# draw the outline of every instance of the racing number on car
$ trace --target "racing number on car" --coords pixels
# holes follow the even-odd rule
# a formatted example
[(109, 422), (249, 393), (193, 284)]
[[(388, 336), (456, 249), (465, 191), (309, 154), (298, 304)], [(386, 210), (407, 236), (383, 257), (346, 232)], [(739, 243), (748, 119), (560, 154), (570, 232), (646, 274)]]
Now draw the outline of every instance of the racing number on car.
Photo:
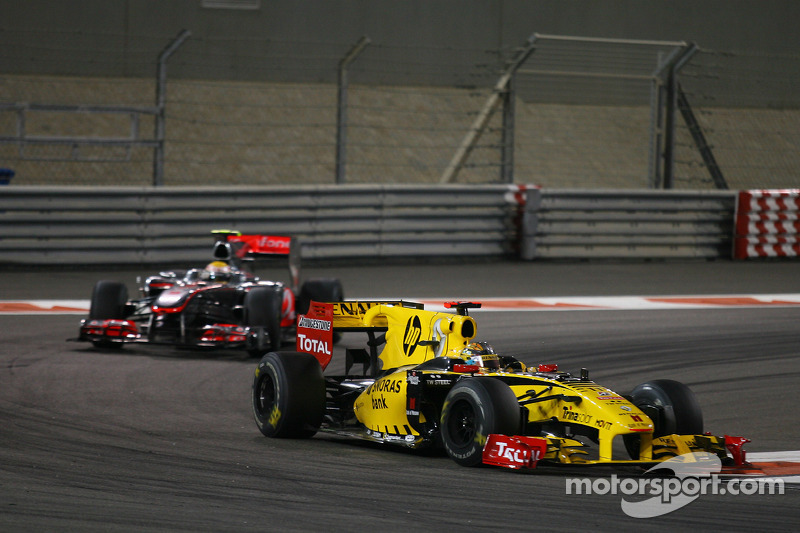
[(422, 331), (421, 324), (419, 317), (415, 315), (408, 320), (405, 330), (403, 344), (403, 350), (406, 356), (410, 357), (414, 352), (420, 339)]

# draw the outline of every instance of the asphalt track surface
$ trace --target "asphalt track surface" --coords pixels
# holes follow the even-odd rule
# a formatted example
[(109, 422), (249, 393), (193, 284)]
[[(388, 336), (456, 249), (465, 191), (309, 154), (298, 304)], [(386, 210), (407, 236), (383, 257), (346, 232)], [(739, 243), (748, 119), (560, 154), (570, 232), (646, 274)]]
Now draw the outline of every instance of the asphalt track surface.
[[(257, 430), (250, 411), (250, 390), (255, 361), (238, 352), (197, 352), (131, 345), (120, 351), (102, 351), (65, 340), (76, 335), (79, 315), (0, 315), (0, 531), (364, 531), (635, 530), (795, 531), (800, 513), (800, 489), (788, 484), (784, 495), (704, 495), (679, 510), (656, 518), (634, 519), (621, 512), (619, 494), (566, 495), (565, 478), (610, 476), (611, 470), (540, 469), (524, 473), (496, 468), (462, 468), (446, 457), (318, 436), (308, 440), (265, 439)], [(481, 338), (528, 363), (557, 362), (564, 371), (588, 367), (593, 379), (621, 393), (648, 379), (669, 378), (688, 383), (703, 404), (706, 430), (750, 437), (749, 452), (799, 451), (800, 306), (630, 311), (474, 312)], [(454, 299), (508, 296), (706, 295), (800, 293), (800, 265), (792, 262), (735, 263), (725, 261), (676, 263), (497, 263), (315, 268), (306, 276), (329, 275), (342, 279), (347, 297), (420, 297)], [(138, 271), (93, 271), (5, 272), (0, 281), (0, 299), (87, 299), (96, 279), (116, 279), (127, 282), (132, 293)], [(340, 346), (361, 346), (362, 338), (348, 334)], [(336, 354), (330, 370), (341, 372)]]

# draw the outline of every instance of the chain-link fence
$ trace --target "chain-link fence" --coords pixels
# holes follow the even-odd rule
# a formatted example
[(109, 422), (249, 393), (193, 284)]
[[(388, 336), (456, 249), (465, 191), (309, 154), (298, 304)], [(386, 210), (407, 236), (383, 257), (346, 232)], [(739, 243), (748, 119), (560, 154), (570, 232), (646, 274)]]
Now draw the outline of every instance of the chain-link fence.
[[(161, 179), (153, 177), (158, 110), (156, 103), (157, 79), (1, 75), (0, 80), (0, 166), (16, 170), (15, 184), (146, 185), (277, 184), (334, 183), (336, 178), (337, 129), (347, 130), (347, 183), (409, 183), (436, 182), (486, 94), (497, 69), (499, 51), (487, 51), (485, 64), (465, 66), (452, 61), (452, 50), (389, 46), (372, 43), (349, 69), (347, 124), (337, 124), (337, 66), (346, 52), (329, 43), (300, 43), (242, 40), (240, 58), (219, 57), (215, 79), (193, 80), (186, 78), (196, 71), (208, 72), (212, 65), (198, 63), (218, 41), (188, 38), (170, 57), (164, 111), (164, 167)], [(497, 182), (498, 169), (496, 143), (489, 132), (460, 177), (461, 182)], [(268, 77), (304, 82), (229, 81), (224, 78), (228, 62), (250, 63), (254, 78)], [(133, 58), (150, 55), (155, 74), (159, 49), (143, 37), (124, 43)], [(455, 80), (455, 85), (433, 87), (403, 84), (429, 73)], [(88, 70), (77, 54), (70, 69), (77, 71)], [(95, 54), (85, 54), (87, 63), (99, 60)], [(75, 37), (87, 47), (85, 35)]]
[(0, 136), (6, 140), (0, 143), (0, 166), (13, 169), (16, 175), (11, 184), (26, 185), (146, 185), (152, 183), (153, 148), (135, 144), (136, 139), (152, 137), (154, 129), (154, 114), (140, 113), (134, 109), (152, 107), (155, 93), (155, 80), (36, 76), (1, 76), (0, 81)]
[[(505, 89), (516, 97), (487, 110), (497, 82), (518, 50), (429, 48), (383, 45), (377, 35), (347, 67), (346, 113), (343, 124), (337, 71), (348, 50), (339, 44), (242, 39), (217, 57), (212, 52), (222, 39), (190, 37), (170, 56), (164, 109), (158, 107), (157, 59), (168, 44), (146, 36), (129, 36), (123, 43), (126, 60), (151, 64), (154, 78), (66, 76), (3, 73), (0, 57), (0, 167), (14, 169), (16, 185), (153, 185), (160, 115), (164, 118), (163, 185), (335, 184), (337, 177), (337, 147), (346, 157), (342, 175), (347, 183), (438, 183), (452, 164), (454, 154), (466, 148), (468, 154), (451, 181), (462, 183), (492, 183), (505, 179), (554, 187), (607, 188), (644, 188), (652, 185), (653, 160), (664, 156), (653, 140), (663, 126), (654, 116), (653, 91), (661, 67), (679, 43), (606, 41), (595, 39), (540, 39)], [(800, 100), (785, 97), (797, 83), (799, 57), (753, 57), (702, 50), (679, 73), (680, 90), (705, 135), (706, 144), (729, 188), (788, 187), (799, 186)], [(681, 114), (675, 124), (674, 188), (715, 188), (707, 163)], [(74, 47), (70, 72), (90, 72), (92, 62), (111, 62), (119, 51), (93, 48), (91, 35), (59, 35), (58, 47)], [(253, 70), (252, 81), (230, 81), (225, 72), (233, 64)], [(481, 113), (488, 112), (488, 119), (468, 146), (465, 142)]]
[[(764, 55), (747, 52), (724, 52), (702, 49), (681, 72), (680, 84), (722, 176), (730, 189), (767, 188), (800, 188), (800, 94), (796, 89), (800, 84), (800, 55)], [(675, 165), (677, 188), (713, 188), (712, 178), (686, 123), (680, 120), (676, 136)]]
[(672, 56), (686, 48), (686, 43), (678, 42), (621, 40), (543, 35), (537, 39), (535, 52), (519, 71), (516, 82), (516, 92), (522, 103), (516, 121), (515, 176), (549, 187), (611, 188), (645, 188), (651, 183), (658, 150), (654, 130), (660, 126), (656, 121), (654, 106), (662, 107), (653, 94), (663, 67)]

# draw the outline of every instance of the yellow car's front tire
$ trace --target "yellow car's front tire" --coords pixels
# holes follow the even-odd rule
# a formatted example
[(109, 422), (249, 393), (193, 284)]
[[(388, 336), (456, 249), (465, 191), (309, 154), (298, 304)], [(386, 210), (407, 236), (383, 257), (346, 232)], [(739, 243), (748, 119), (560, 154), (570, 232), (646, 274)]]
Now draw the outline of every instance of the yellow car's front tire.
[[(701, 407), (692, 390), (684, 384), (675, 380), (660, 379), (643, 383), (635, 387), (627, 397), (635, 405), (651, 418), (654, 424), (654, 437), (676, 434), (683, 435), (698, 435), (703, 434), (703, 419)], [(632, 459), (638, 459), (640, 436), (631, 433), (623, 438), (627, 450)]]
[(460, 380), (450, 391), (445, 400), (441, 416), (441, 439), (447, 453), (454, 461), (463, 466), (476, 466), (482, 464), (482, 454), (484, 445), (489, 434), (500, 434), (511, 435), (518, 434), (520, 423), (520, 407), (515, 395), (507, 385), (499, 380), (486, 377), (477, 377)]

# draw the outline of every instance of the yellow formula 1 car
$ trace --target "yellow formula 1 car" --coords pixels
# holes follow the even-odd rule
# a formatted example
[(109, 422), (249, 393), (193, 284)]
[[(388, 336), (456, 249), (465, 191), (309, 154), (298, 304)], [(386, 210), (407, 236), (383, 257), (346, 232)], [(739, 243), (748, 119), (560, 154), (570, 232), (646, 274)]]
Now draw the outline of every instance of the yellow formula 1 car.
[[(401, 302), (349, 302), (326, 304), (312, 302), (308, 313), (297, 318), (297, 351), (265, 354), (255, 372), (252, 395), (255, 420), (262, 433), (269, 437), (310, 437), (319, 431), (410, 447), (441, 446), (454, 461), (465, 466), (488, 464), (512, 468), (534, 468), (538, 462), (570, 464), (649, 464), (689, 452), (709, 452), (732, 464), (744, 464), (744, 438), (704, 434), (702, 415), (693, 393), (683, 384), (670, 380), (655, 380), (638, 386), (626, 397), (590, 380), (585, 368), (576, 377), (549, 363), (530, 368), (513, 357), (497, 355), (488, 344), (474, 341), (478, 329), (467, 309), (481, 305), (467, 302), (447, 304), (455, 313), (428, 311), (420, 304)], [(346, 349), (345, 375), (325, 375), (323, 371), (331, 359), (333, 333), (357, 331), (368, 334), (365, 349)]]

